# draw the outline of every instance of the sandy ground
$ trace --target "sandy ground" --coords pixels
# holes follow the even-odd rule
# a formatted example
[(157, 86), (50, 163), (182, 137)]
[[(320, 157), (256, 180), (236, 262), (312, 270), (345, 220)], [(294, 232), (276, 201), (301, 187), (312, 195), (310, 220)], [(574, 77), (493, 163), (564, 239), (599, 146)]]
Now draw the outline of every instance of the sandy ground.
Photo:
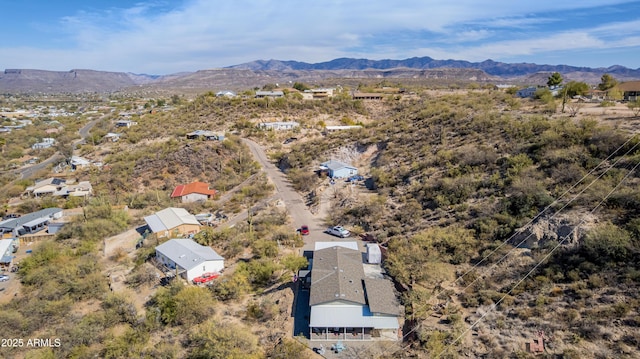
[(640, 132), (640, 117), (634, 117), (633, 111), (629, 109), (626, 103), (615, 103), (615, 105), (610, 107), (604, 107), (600, 106), (600, 103), (576, 103), (575, 101), (566, 105), (564, 114), (560, 113), (561, 108), (561, 104), (558, 104), (558, 111), (554, 116), (569, 116), (571, 112), (569, 108), (571, 106), (577, 106), (578, 110), (575, 118), (577, 120), (590, 118), (595, 119), (604, 124), (614, 127), (630, 131), (635, 133)]

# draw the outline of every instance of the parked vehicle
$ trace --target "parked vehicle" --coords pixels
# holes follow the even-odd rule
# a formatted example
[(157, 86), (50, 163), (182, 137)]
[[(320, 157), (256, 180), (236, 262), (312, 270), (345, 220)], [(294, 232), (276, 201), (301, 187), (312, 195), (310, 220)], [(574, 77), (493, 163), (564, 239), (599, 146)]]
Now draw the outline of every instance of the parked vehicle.
[(9, 280), (11, 278), (7, 275), (3, 275), (5, 274), (1, 275), (0, 276), (0, 282), (4, 282)]
[(310, 233), (309, 227), (306, 225), (302, 225), (299, 230), (300, 234), (303, 235), (309, 235)]
[(350, 232), (343, 227), (341, 226), (332, 226), (334, 227), (329, 227), (326, 232), (329, 234), (333, 235), (338, 237), (345, 238), (350, 236)]
[(218, 273), (214, 273), (208, 272), (210, 273), (205, 273), (199, 277), (194, 278), (193, 281), (194, 284), (203, 284), (208, 282), (219, 277), (220, 274)]
[(287, 139), (282, 143), (284, 144), (288, 144), (292, 142), (297, 140), (297, 138), (296, 137), (292, 137)]
[(363, 181), (364, 179), (365, 178), (361, 175), (354, 175), (347, 178), (346, 182), (352, 182)]

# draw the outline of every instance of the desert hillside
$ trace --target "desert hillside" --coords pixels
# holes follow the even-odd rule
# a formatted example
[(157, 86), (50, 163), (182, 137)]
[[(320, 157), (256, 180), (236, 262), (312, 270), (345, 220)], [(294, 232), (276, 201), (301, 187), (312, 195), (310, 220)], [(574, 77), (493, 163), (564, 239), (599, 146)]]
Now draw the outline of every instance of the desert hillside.
[[(252, 89), (235, 98), (216, 97), (213, 92), (201, 93), (192, 100), (178, 96), (155, 99), (113, 96), (114, 110), (59, 118), (58, 146), (40, 154), (68, 151), (101, 165), (73, 171), (63, 166), (44, 166), (36, 175), (40, 178), (55, 176), (91, 181), (95, 194), (86, 200), (27, 197), (23, 193), (35, 178), (20, 178), (21, 169), (6, 170), (2, 177), (4, 210), (23, 213), (46, 207), (64, 207), (67, 224), (55, 235), (18, 250), (19, 269), (1, 300), (0, 318), (7, 338), (50, 337), (64, 340), (61, 348), (11, 348), (5, 352), (12, 357), (143, 357), (314, 358), (313, 344), (293, 330), (297, 288), (290, 278), (308, 263), (300, 254), (310, 243), (296, 232), (299, 217), (313, 221), (311, 239), (326, 226), (343, 225), (357, 238), (381, 245), (384, 271), (392, 280), (404, 310), (401, 340), (350, 345), (342, 357), (418, 358), (530, 358), (533, 340), (545, 340), (544, 358), (633, 358), (639, 356), (639, 265), (637, 259), (640, 243), (639, 140), (640, 119), (626, 103), (568, 101), (563, 114), (560, 99), (521, 99), (505, 91), (476, 84), (435, 89), (396, 79), (403, 91), (390, 91), (389, 82), (356, 85), (359, 92), (383, 94), (375, 99), (353, 99), (354, 86), (322, 100), (305, 100), (298, 90), (287, 87), (280, 98), (254, 98)], [(192, 238), (225, 257), (225, 271), (208, 285), (197, 286), (177, 280), (163, 282), (153, 257), (160, 239), (140, 239), (145, 216), (172, 205), (193, 213), (223, 214), (226, 221), (205, 228)], [(22, 137), (4, 136), (3, 151), (13, 157), (36, 153), (29, 146), (51, 126), (51, 121), (35, 120)], [(204, 202), (183, 204), (169, 197), (174, 187), (193, 181), (204, 181), (219, 192)], [(318, 170), (321, 163), (333, 159), (355, 166), (363, 180), (331, 180)], [(189, 139), (186, 135), (200, 129), (224, 135), (213, 140)], [(298, 122), (292, 130), (266, 130), (260, 126), (275, 122)], [(137, 125), (115, 128), (123, 113)], [(79, 142), (77, 135), (91, 122), (91, 132)], [(118, 131), (119, 141), (105, 141), (105, 135)]]

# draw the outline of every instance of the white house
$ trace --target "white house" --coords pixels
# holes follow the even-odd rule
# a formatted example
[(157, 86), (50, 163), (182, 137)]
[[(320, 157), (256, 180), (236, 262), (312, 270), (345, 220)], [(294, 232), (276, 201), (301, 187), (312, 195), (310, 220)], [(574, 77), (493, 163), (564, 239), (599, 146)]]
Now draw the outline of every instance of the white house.
[(71, 167), (75, 170), (89, 167), (92, 163), (90, 161), (82, 157), (73, 155), (71, 158), (70, 163)]
[(332, 178), (345, 178), (350, 176), (357, 175), (358, 171), (355, 167), (336, 160), (330, 160), (320, 164), (320, 169), (327, 172), (328, 176)]
[(163, 243), (156, 247), (156, 259), (167, 267), (175, 271), (175, 273), (190, 282), (195, 278), (201, 276), (205, 273), (220, 273), (224, 268), (224, 259), (210, 247), (201, 245), (190, 239), (172, 239)]
[(236, 97), (236, 93), (230, 90), (221, 90), (215, 94), (217, 98), (218, 97), (224, 97), (231, 98)]
[(255, 97), (258, 98), (264, 98), (268, 97), (273, 98), (277, 98), (284, 97), (284, 92), (282, 91), (256, 91)]
[[(77, 184), (65, 186), (66, 193), (66, 196), (77, 197), (87, 197), (92, 195), (92, 184), (88, 181), (81, 181)], [(61, 194), (64, 196), (65, 194)]]
[(55, 143), (55, 139), (53, 138), (42, 138), (42, 141), (38, 143), (33, 144), (31, 147), (33, 149), (44, 149), (52, 147)]
[(137, 122), (129, 120), (119, 120), (115, 122), (115, 126), (118, 127), (124, 127), (129, 128), (132, 126), (137, 125)]
[(108, 132), (103, 138), (108, 141), (115, 142), (119, 141), (121, 134)]
[(286, 122), (264, 122), (259, 124), (258, 127), (265, 130), (291, 130), (299, 126), (299, 123), (294, 121), (288, 121)]
[(392, 282), (387, 279), (369, 277), (365, 275), (361, 252), (342, 245), (338, 245), (314, 251), (311, 273), (310, 300), (310, 317), (309, 324), (311, 340), (370, 340), (377, 336), (390, 340), (397, 340), (401, 337), (400, 330), (401, 307), (399, 303)]
[(224, 139), (224, 135), (222, 134), (207, 130), (197, 130), (192, 132), (191, 132), (186, 135), (187, 139), (196, 139), (217, 140), (221, 141)]
[(64, 187), (66, 183), (65, 179), (51, 177), (37, 182), (32, 186), (27, 187), (25, 190), (27, 193), (37, 197), (48, 195), (54, 195), (58, 192)]

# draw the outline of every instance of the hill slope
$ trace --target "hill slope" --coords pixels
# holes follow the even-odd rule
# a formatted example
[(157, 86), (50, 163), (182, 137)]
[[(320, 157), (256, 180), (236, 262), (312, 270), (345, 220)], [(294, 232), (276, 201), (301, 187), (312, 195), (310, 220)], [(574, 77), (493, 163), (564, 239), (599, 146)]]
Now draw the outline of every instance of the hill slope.
[(260, 60), (219, 69), (210, 69), (162, 76), (142, 75), (129, 73), (88, 70), (52, 71), (24, 69), (8, 69), (0, 74), (0, 93), (74, 93), (126, 91), (152, 91), (167, 92), (186, 91), (197, 92), (226, 89), (240, 90), (253, 87), (277, 83), (283, 84), (297, 81), (320, 84), (324, 81), (340, 79), (372, 79), (385, 78), (414, 79), (418, 80), (425, 79), (452, 82), (460, 82), (510, 81), (525, 84), (539, 84), (541, 76), (546, 78), (549, 72), (560, 72), (566, 80), (584, 81), (593, 84), (598, 83), (602, 74), (609, 73), (620, 81), (640, 79), (640, 69), (631, 69), (617, 65), (604, 68), (593, 68), (564, 65), (541, 65), (529, 63), (506, 63), (489, 60), (481, 62), (473, 62), (458, 60), (436, 60), (429, 57), (416, 57), (402, 60), (377, 60), (342, 58), (314, 64), (296, 61)]
[(482, 70), (490, 75), (504, 77), (514, 77), (523, 76), (539, 72), (550, 72), (571, 73), (578, 72), (602, 74), (609, 73), (622, 79), (640, 77), (640, 69), (629, 69), (625, 67), (616, 65), (605, 68), (598, 68), (580, 67), (565, 65), (542, 65), (531, 63), (507, 63), (490, 60), (479, 62), (472, 62), (461, 60), (438, 60), (427, 57), (414, 57), (409, 59), (399, 60), (378, 60), (343, 58), (336, 59), (326, 62), (312, 64), (294, 61), (260, 60), (234, 66), (230, 68), (258, 70), (275, 70), (279, 71), (292, 70), (328, 70), (349, 69), (356, 70), (401, 68), (424, 69), (447, 68), (472, 69)]
[(132, 76), (126, 73), (88, 70), (52, 71), (28, 69), (6, 69), (0, 76), (0, 92), (21, 93), (49, 93), (70, 92), (74, 93), (93, 92), (105, 92), (116, 91), (123, 88), (133, 86), (141, 83), (140, 78), (144, 75)]

